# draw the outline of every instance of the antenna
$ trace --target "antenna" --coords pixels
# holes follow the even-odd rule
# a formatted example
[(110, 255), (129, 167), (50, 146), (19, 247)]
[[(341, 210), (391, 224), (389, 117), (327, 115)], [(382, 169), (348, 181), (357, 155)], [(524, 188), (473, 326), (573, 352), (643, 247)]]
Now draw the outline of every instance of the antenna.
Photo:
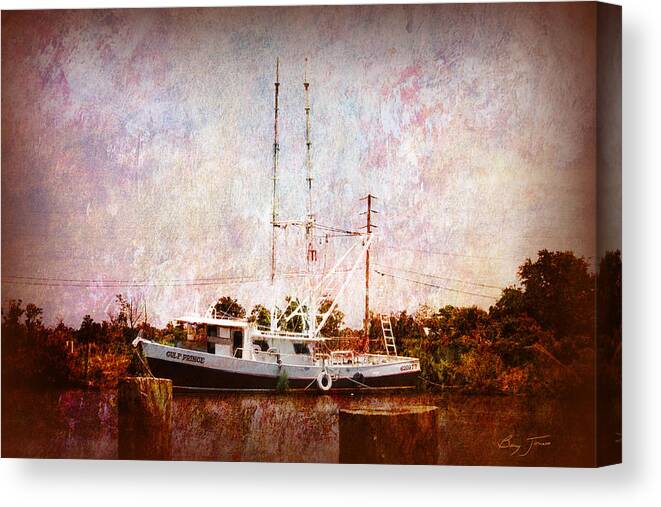
[(273, 169), (272, 178), (273, 182), (272, 211), (272, 229), (271, 260), (271, 284), (273, 284), (276, 270), (276, 232), (278, 213), (277, 182), (278, 178), (279, 147), (278, 126), (279, 96), (279, 56), (276, 60), (276, 77), (274, 85), (274, 132), (273, 155)]

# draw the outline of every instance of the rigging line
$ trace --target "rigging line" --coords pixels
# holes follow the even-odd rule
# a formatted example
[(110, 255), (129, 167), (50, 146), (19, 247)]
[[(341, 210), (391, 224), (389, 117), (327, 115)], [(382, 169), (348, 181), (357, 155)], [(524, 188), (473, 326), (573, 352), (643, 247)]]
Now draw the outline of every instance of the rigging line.
[(354, 237), (360, 234), (346, 233), (338, 233), (334, 234), (319, 235), (313, 236), (317, 239), (322, 239), (322, 240), (335, 238), (344, 237)]
[(386, 273), (378, 270), (373, 270), (378, 274), (382, 276), (386, 276), (422, 285), (454, 292), (470, 295), (491, 299), (496, 300), (500, 299), (498, 297), (477, 293), (470, 292), (439, 285), (399, 276), (390, 273)]
[[(333, 232), (340, 233), (351, 236), (363, 236), (366, 234), (361, 232), (337, 227), (323, 225), (315, 222), (312, 228)], [(300, 227), (302, 228), (307, 227), (307, 224), (303, 222), (293, 221), (282, 221), (274, 223), (279, 227), (286, 229), (290, 226), (295, 227)]]
[(457, 282), (481, 287), (502, 290), (501, 286), (492, 285), (452, 278), (420, 272), (403, 268), (399, 268), (376, 263), (376, 265), (384, 269), (407, 272), (412, 274), (449, 281)]
[(357, 231), (354, 231), (349, 229), (332, 226), (323, 225), (323, 224), (316, 223), (315, 226), (317, 228), (330, 231), (333, 232), (343, 233), (353, 235), (361, 235), (364, 234)]

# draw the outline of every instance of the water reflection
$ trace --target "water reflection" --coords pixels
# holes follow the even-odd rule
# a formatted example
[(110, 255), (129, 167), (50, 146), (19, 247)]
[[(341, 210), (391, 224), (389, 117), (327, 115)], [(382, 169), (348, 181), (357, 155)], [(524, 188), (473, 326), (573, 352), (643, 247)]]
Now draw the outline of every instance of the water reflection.
[[(223, 393), (208, 395), (176, 393), (174, 399), (173, 460), (267, 461), (282, 462), (337, 462), (339, 457), (338, 438), (338, 408), (380, 408), (407, 405), (437, 405), (440, 409), (438, 463), (472, 465), (578, 466), (591, 466), (595, 451), (593, 408), (589, 400), (568, 400), (491, 396), (473, 396), (458, 394), (396, 394), (332, 395), (302, 394), (288, 395)], [(117, 457), (117, 429), (116, 394), (110, 391), (65, 390), (38, 392), (19, 391), (2, 394), (2, 440), (3, 456), (113, 459)]]

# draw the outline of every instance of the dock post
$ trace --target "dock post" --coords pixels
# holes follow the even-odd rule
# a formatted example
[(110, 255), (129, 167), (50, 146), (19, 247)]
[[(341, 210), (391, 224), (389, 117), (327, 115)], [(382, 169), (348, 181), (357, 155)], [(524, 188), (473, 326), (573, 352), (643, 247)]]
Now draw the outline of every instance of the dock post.
[(339, 463), (388, 464), (438, 464), (439, 444), (438, 408), (433, 406), (411, 406), (388, 409), (340, 409), (339, 414)]
[(120, 379), (118, 386), (118, 459), (167, 460), (172, 459), (172, 380), (147, 377), (127, 377)]

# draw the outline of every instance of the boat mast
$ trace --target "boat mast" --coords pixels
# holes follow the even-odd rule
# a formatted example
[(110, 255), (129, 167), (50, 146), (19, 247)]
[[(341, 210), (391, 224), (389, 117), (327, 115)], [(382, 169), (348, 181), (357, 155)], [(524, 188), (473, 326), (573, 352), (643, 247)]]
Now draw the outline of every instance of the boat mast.
[(306, 132), (305, 130), (306, 142), (306, 166), (307, 174), (306, 178), (307, 186), (307, 218), (306, 225), (307, 257), (308, 271), (310, 268), (310, 263), (316, 261), (317, 253), (314, 247), (313, 237), (314, 221), (314, 216), (312, 206), (312, 166), (311, 151), (310, 128), (310, 116), (309, 83), (307, 77), (307, 65), (308, 61), (306, 57), (305, 62), (304, 82), (305, 98)]
[[(310, 273), (312, 269), (311, 263), (316, 262), (317, 258), (317, 252), (314, 246), (314, 216), (312, 204), (312, 165), (311, 150), (310, 127), (310, 109), (309, 90), (310, 84), (307, 77), (308, 58), (305, 58), (304, 79), (303, 83), (305, 95), (305, 114), (306, 118), (305, 131), (306, 153), (306, 171), (307, 193), (307, 214), (305, 228), (307, 250), (306, 261), (307, 272)], [(310, 307), (308, 309), (308, 328), (311, 337), (316, 333), (317, 310), (314, 296), (312, 293), (312, 280), (309, 279), (310, 286), (309, 287), (310, 294), (308, 298)]]
[(278, 176), (279, 148), (278, 122), (279, 100), (279, 56), (276, 60), (276, 77), (274, 85), (274, 131), (273, 154), (272, 179), (272, 188), (273, 192), (272, 199), (272, 231), (271, 254), (271, 283), (273, 286), (276, 269), (276, 231), (278, 215), (277, 182)]

